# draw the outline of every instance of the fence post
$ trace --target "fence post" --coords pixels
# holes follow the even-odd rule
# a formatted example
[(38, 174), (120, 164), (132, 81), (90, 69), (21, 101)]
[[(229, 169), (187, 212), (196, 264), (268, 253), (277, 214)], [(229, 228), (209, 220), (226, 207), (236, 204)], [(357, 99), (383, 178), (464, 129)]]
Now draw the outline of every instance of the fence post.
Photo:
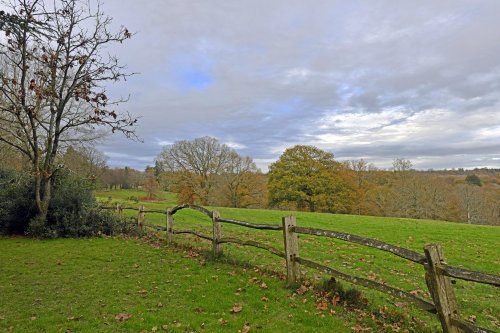
[(145, 211), (144, 213), (145, 208), (144, 205), (142, 205), (139, 207), (138, 220), (138, 226), (141, 231), (143, 230), (144, 223), (145, 217)]
[(295, 258), (299, 256), (298, 245), (298, 237), (296, 233), (289, 229), (296, 226), (296, 219), (294, 216), (282, 217), (283, 233), (287, 272), (287, 284), (291, 284), (296, 282), (299, 277), (299, 263), (295, 261)]
[(116, 205), (116, 212), (118, 217), (121, 218), (123, 217), (123, 210), (120, 204), (118, 202)]
[(441, 246), (436, 244), (429, 244), (424, 247), (424, 250), (428, 263), (425, 276), (427, 285), (431, 294), (437, 310), (437, 314), (441, 324), (444, 333), (462, 333), (464, 331), (455, 326), (451, 322), (451, 316), (459, 320), (460, 316), (456, 299), (450, 279), (442, 273), (441, 265), (446, 264), (443, 252)]
[(172, 210), (171, 208), (167, 208), (166, 215), (166, 235), (167, 245), (171, 245), (173, 241), (173, 216), (171, 212)]
[(222, 244), (218, 243), (218, 242), (222, 237), (222, 223), (218, 220), (221, 214), (217, 211), (213, 211), (212, 213), (213, 227), (213, 252), (214, 258), (216, 258), (221, 255), (222, 255)]

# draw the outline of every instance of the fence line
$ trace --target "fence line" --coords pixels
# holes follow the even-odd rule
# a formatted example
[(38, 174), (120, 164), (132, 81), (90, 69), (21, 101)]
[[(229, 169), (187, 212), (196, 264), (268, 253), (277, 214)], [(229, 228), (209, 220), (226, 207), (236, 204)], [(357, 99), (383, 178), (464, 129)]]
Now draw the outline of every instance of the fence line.
[[(424, 246), (424, 254), (383, 242), (378, 240), (341, 232), (314, 228), (298, 227), (294, 216), (283, 217), (281, 225), (275, 224), (260, 224), (224, 218), (216, 211), (210, 211), (204, 207), (187, 204), (183, 204), (170, 209), (163, 210), (129, 207), (102, 207), (106, 209), (114, 209), (122, 217), (124, 209), (139, 211), (137, 221), (139, 229), (146, 227), (160, 231), (166, 231), (167, 244), (171, 244), (176, 234), (191, 234), (212, 242), (214, 258), (222, 254), (222, 244), (231, 243), (263, 249), (286, 260), (287, 276), (287, 284), (298, 282), (300, 265), (321, 271), (353, 284), (376, 290), (405, 300), (426, 311), (437, 314), (444, 333), (496, 333), (490, 330), (482, 328), (461, 319), (450, 277), (500, 287), (500, 276), (486, 273), (468, 270), (447, 265), (441, 246), (436, 244), (429, 244)], [(420, 264), (424, 267), (426, 283), (432, 297), (432, 302), (397, 288), (382, 283), (348, 274), (299, 256), (299, 234), (334, 238), (391, 253), (406, 260)], [(283, 237), (285, 249), (284, 253), (271, 246), (252, 240), (242, 240), (235, 238), (222, 237), (222, 223), (226, 223), (254, 229), (263, 230), (283, 231)], [(200, 212), (212, 219), (213, 233), (211, 237), (192, 230), (175, 230), (173, 217), (178, 211), (189, 208)], [(166, 227), (145, 223), (145, 212), (166, 214)]]

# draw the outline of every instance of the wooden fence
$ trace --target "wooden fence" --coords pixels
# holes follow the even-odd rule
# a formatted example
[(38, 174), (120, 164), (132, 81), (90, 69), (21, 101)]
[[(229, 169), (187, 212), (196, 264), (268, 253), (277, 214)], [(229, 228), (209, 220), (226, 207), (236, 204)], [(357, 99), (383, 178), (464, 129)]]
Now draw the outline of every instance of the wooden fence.
[[(336, 231), (302, 227), (297, 226), (295, 216), (282, 217), (282, 224), (258, 224), (221, 217), (217, 211), (210, 211), (205, 208), (194, 205), (185, 204), (164, 210), (149, 210), (142, 206), (138, 208), (116, 206), (117, 213), (122, 217), (124, 208), (138, 211), (137, 221), (139, 228), (152, 228), (158, 231), (166, 231), (167, 244), (172, 244), (175, 235), (182, 234), (191, 234), (212, 242), (213, 252), (214, 257), (220, 256), (223, 251), (222, 244), (231, 243), (263, 249), (286, 260), (287, 278), (287, 284), (295, 283), (299, 278), (299, 266), (301, 265), (321, 271), (353, 284), (376, 290), (407, 301), (426, 311), (436, 314), (445, 333), (494, 333), (493, 331), (479, 327), (461, 318), (450, 277), (500, 287), (500, 276), (449, 266), (446, 262), (442, 247), (437, 244), (431, 244), (424, 246), (424, 254), (389, 244), (378, 240)], [(432, 301), (424, 299), (403, 290), (375, 281), (350, 275), (299, 256), (299, 234), (333, 238), (369, 247), (388, 252), (407, 260), (423, 266), (425, 271), (425, 280), (431, 295)], [(254, 241), (223, 237), (221, 227), (223, 223), (231, 224), (254, 229), (276, 231), (282, 231), (285, 253), (273, 247)], [(198, 211), (206, 215), (212, 220), (213, 230), (212, 235), (205, 235), (193, 230), (174, 230), (174, 216), (178, 211), (186, 208)], [(145, 216), (146, 212), (166, 214), (166, 227), (145, 223)], [(116, 209), (112, 207), (104, 207), (110, 209)]]

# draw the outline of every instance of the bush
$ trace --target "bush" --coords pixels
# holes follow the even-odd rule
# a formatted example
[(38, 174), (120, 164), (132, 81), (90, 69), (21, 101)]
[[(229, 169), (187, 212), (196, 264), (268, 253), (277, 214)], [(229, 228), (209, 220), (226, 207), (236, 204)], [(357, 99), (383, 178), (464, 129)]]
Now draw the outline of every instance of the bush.
[(27, 177), (21, 177), (16, 182), (11, 180), (16, 178), (14, 173), (2, 171), (0, 175), (0, 234), (26, 234), (33, 237), (44, 238), (69, 237), (90, 237), (104, 234), (109, 235), (120, 233), (128, 233), (135, 232), (135, 227), (129, 225), (129, 223), (121, 220), (113, 213), (99, 208), (93, 194), (93, 185), (87, 181), (62, 169), (56, 176), (52, 192), (53, 196), (48, 212), (46, 221), (36, 216), (36, 209), (34, 201), (33, 181)]
[(36, 214), (36, 209), (33, 192), (32, 182), (29, 177), (14, 173), (13, 171), (0, 170), (0, 234), (22, 234), (27, 230), (29, 222)]

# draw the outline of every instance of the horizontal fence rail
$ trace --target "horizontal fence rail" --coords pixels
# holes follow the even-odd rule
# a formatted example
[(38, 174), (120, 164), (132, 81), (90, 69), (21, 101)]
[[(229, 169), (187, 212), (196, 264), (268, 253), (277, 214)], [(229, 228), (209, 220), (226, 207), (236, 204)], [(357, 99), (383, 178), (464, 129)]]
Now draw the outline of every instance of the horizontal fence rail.
[(171, 209), (170, 214), (173, 215), (179, 211), (187, 208), (195, 210), (200, 212), (206, 215), (211, 218), (213, 217), (213, 213), (207, 209), (203, 207), (195, 205), (187, 204), (181, 204), (183, 205), (179, 205)]
[(211, 237), (200, 233), (192, 230), (178, 230), (180, 231), (175, 230), (174, 229), (173, 234), (190, 234), (194, 235), (203, 239), (206, 239), (212, 241), (213, 238)]
[[(449, 266), (445, 260), (442, 249), (439, 245), (431, 244), (425, 246), (423, 254), (378, 240), (342, 232), (313, 228), (309, 228), (296, 226), (295, 217), (284, 217), (281, 224), (261, 224), (220, 217), (218, 211), (212, 211), (200, 206), (188, 204), (182, 204), (167, 210), (147, 209), (143, 206), (138, 207), (123, 207), (119, 205), (115, 207), (101, 207), (105, 209), (114, 209), (121, 217), (124, 209), (138, 211), (137, 222), (140, 229), (145, 227), (160, 231), (166, 231), (167, 244), (171, 244), (174, 235), (189, 234), (212, 242), (214, 257), (222, 255), (222, 244), (230, 243), (262, 249), (268, 252), (286, 260), (287, 272), (287, 280), (289, 284), (297, 281), (299, 277), (299, 265), (312, 268), (353, 284), (376, 290), (407, 301), (428, 312), (436, 314), (445, 333), (496, 333), (461, 319), (459, 313), (455, 295), (451, 283), (450, 277), (478, 283), (491, 285), (496, 287), (500, 287), (500, 276), (496, 275)], [(406, 260), (419, 264), (424, 267), (426, 283), (434, 302), (419, 297), (413, 294), (377, 281), (350, 275), (335, 269), (299, 256), (298, 239), (298, 234), (303, 234), (337, 239), (391, 253)], [(236, 225), (242, 227), (260, 230), (282, 231), (285, 248), (284, 252), (273, 247), (253, 240), (244, 240), (228, 237), (222, 237), (222, 223)], [(194, 230), (175, 230), (173, 215), (183, 209), (191, 209), (202, 213), (212, 220), (213, 232), (212, 236), (205, 235)], [(145, 223), (145, 213), (158, 213), (166, 215), (166, 226)]]
[(282, 252), (278, 250), (271, 246), (268, 246), (258, 242), (254, 241), (244, 241), (234, 238), (222, 238), (217, 241), (221, 244), (226, 243), (233, 243), (246, 246), (250, 246), (266, 250), (271, 253), (276, 255), (282, 258), (285, 258), (285, 253)]
[(458, 319), (452, 317), (451, 320), (452, 324), (458, 328), (468, 333), (496, 333), (494, 331), (479, 327), (471, 323)]
[(463, 269), (445, 265), (440, 268), (445, 276), (457, 278), (463, 280), (493, 285), (493, 286), (500, 287), (500, 276), (479, 272)]
[(236, 220), (223, 218), (218, 218), (217, 221), (237, 225), (250, 228), (264, 230), (275, 230), (280, 231), (284, 229), (281, 225), (271, 224), (256, 224), (243, 221)]
[(376, 290), (408, 301), (424, 310), (432, 313), (436, 313), (436, 309), (435, 305), (428, 301), (420, 298), (408, 292), (371, 280), (353, 276), (303, 258), (295, 258), (302, 265), (322, 271), (340, 279), (344, 280), (353, 284)]
[(298, 234), (307, 234), (317, 236), (322, 236), (334, 238), (374, 248), (391, 253), (408, 260), (421, 264), (425, 264), (426, 260), (425, 256), (413, 251), (399, 247), (377, 240), (341, 232), (321, 229), (300, 227), (295, 227), (291, 229)]

